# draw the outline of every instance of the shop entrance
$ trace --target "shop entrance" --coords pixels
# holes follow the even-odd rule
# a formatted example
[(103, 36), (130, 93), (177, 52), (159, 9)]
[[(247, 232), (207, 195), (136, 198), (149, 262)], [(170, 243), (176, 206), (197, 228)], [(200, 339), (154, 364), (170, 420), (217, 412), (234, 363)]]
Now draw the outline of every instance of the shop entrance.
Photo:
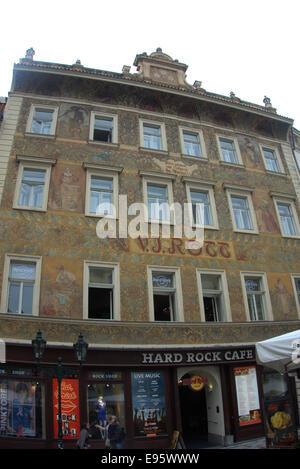
[(181, 413), (183, 438), (187, 447), (192, 447), (193, 443), (200, 443), (208, 440), (208, 430), (207, 407), (205, 386), (205, 382), (202, 383), (200, 377), (187, 373), (179, 380), (179, 393)]

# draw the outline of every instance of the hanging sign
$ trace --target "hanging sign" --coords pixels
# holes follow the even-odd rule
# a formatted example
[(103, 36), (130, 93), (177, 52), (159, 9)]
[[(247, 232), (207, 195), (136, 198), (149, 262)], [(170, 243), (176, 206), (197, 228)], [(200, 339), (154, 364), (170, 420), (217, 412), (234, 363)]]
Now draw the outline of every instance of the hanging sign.
[[(78, 438), (80, 431), (79, 402), (79, 383), (78, 379), (63, 379), (61, 383), (61, 409), (62, 425), (63, 439), (73, 439)], [(53, 379), (53, 408), (54, 430), (54, 438), (58, 438), (58, 411), (59, 407), (58, 402), (58, 383), (57, 379)]]

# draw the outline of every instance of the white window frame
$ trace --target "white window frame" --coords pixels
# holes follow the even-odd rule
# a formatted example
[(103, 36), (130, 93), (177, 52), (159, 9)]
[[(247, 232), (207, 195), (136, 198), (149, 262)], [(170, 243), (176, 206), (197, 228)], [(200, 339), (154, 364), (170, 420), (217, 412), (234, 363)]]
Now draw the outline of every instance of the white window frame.
[[(51, 172), (51, 168), (57, 161), (53, 159), (35, 157), (17, 156), (17, 160), (19, 164), (16, 185), (14, 194), (13, 205), (13, 209), (18, 209), (34, 211), (39, 211), (43, 212), (47, 211), (49, 189)], [(27, 206), (23, 206), (19, 204), (19, 200), (23, 177), (24, 171), (26, 168), (37, 170), (45, 170), (45, 179), (43, 192), (42, 207)]]
[[(27, 119), (26, 133), (38, 136), (43, 136), (47, 137), (51, 136), (55, 136), (56, 129), (58, 116), (58, 107), (46, 105), (42, 104), (32, 104), (30, 110), (28, 120)], [(53, 111), (53, 117), (51, 125), (50, 133), (49, 134), (32, 132), (31, 129), (33, 121), (34, 116), (36, 109), (44, 109), (49, 111)]]
[(201, 275), (212, 275), (216, 276), (220, 278), (221, 285), (222, 303), (223, 309), (222, 314), (224, 317), (224, 321), (216, 321), (219, 322), (232, 322), (232, 315), (231, 311), (229, 295), (226, 274), (224, 270), (217, 270), (211, 269), (207, 270), (197, 269), (197, 279), (199, 299), (200, 309), (200, 316), (202, 322), (207, 322), (205, 318), (205, 311), (203, 297), (203, 289), (202, 284)]
[[(83, 319), (86, 319), (90, 321), (120, 321), (120, 270), (119, 263), (99, 262), (88, 261), (84, 261), (83, 284)], [(89, 267), (96, 268), (104, 268), (113, 270), (113, 310), (111, 319), (91, 318), (88, 317), (88, 305), (89, 283)]]
[[(267, 276), (265, 272), (240, 272), (242, 288), (244, 302), (246, 314), (246, 319), (248, 322), (252, 322), (273, 321), (273, 314), (271, 300), (267, 280)], [(245, 282), (246, 278), (251, 278), (251, 277), (255, 279), (259, 278), (261, 280), (263, 296), (262, 297), (264, 319), (260, 320), (255, 320), (251, 319), (248, 303), (247, 291)]]
[[(92, 111), (90, 117), (89, 143), (93, 142), (92, 143), (103, 145), (117, 145), (118, 143), (118, 115), (116, 114), (112, 114), (100, 111)], [(96, 117), (103, 118), (112, 119), (112, 127), (113, 125), (112, 134), (112, 142), (107, 142), (99, 140), (94, 140), (94, 131), (95, 119)]]
[[(188, 127), (179, 126), (180, 137), (181, 151), (183, 156), (186, 157), (203, 160), (207, 160), (207, 155), (206, 150), (205, 143), (202, 130), (200, 129), (196, 129)], [(194, 155), (190, 155), (185, 152), (185, 151), (184, 133), (188, 133), (192, 134), (197, 135), (199, 142), (200, 150), (201, 154), (200, 156)]]
[[(167, 150), (167, 141), (166, 137), (165, 124), (162, 122), (151, 120), (144, 119), (140, 119), (139, 121), (140, 139), (140, 147), (144, 150), (148, 151), (161, 152), (166, 152)], [(144, 124), (147, 125), (151, 126), (158, 127), (160, 128), (161, 138), (161, 143), (162, 149), (150, 148), (144, 146)]]
[(36, 264), (34, 286), (33, 295), (32, 314), (25, 317), (38, 316), (39, 314), (40, 288), (41, 275), (41, 271), (42, 257), (38, 256), (30, 256), (14, 254), (6, 254), (4, 264), (3, 277), (2, 290), (0, 312), (6, 314), (11, 314), (21, 316), (25, 316), (20, 313), (8, 313), (8, 297), (9, 277), (11, 262), (15, 261), (27, 263), (30, 262)]
[[(259, 234), (258, 227), (255, 212), (252, 199), (252, 188), (237, 187), (226, 184), (222, 186), (225, 188), (227, 195), (230, 212), (234, 231), (239, 232), (251, 234)], [(232, 201), (231, 196), (234, 196), (247, 199), (248, 207), (249, 211), (250, 219), (252, 223), (252, 229), (242, 229), (237, 227), (236, 225), (233, 207), (232, 206)]]
[[(271, 197), (272, 195), (273, 199), (278, 220), (281, 232), (282, 237), (298, 239), (300, 238), (300, 225), (298, 216), (297, 211), (295, 205), (294, 198), (291, 196), (274, 192), (271, 192)], [(284, 231), (279, 211), (278, 206), (278, 204), (281, 204), (288, 205), (290, 208), (296, 231), (296, 235), (293, 235), (284, 233)]]
[(202, 181), (187, 177), (183, 177), (182, 179), (186, 186), (187, 199), (188, 203), (188, 210), (191, 226), (196, 227), (202, 227), (202, 225), (196, 224), (194, 223), (194, 219), (192, 211), (192, 203), (190, 191), (193, 190), (201, 192), (205, 192), (208, 194), (212, 223), (211, 225), (204, 225), (204, 229), (213, 229), (218, 230), (219, 228), (217, 213), (215, 200), (214, 193), (214, 188), (215, 184), (214, 182)]
[[(98, 218), (105, 216), (107, 218), (115, 219), (119, 217), (118, 210), (119, 175), (122, 171), (124, 169), (120, 167), (116, 167), (84, 163), (83, 166), (86, 171), (86, 186), (85, 209), (85, 215)], [(115, 208), (115, 213), (110, 214), (98, 213), (90, 212), (90, 202), (91, 180), (92, 176), (103, 178), (111, 178), (113, 182), (113, 204)]]
[[(278, 149), (274, 146), (261, 144), (259, 145), (263, 161), (266, 171), (267, 171), (273, 174), (285, 174), (284, 168), (279, 153)], [(277, 163), (278, 169), (278, 171), (275, 171), (271, 170), (267, 167), (266, 158), (264, 152), (264, 150), (271, 151), (274, 155)]]
[[(218, 134), (216, 135), (217, 141), (221, 164), (222, 163), (229, 165), (238, 166), (244, 166), (244, 165), (240, 150), (237, 137), (225, 135)], [(232, 162), (228, 162), (224, 160), (221, 144), (220, 140), (226, 140), (233, 143), (234, 150), (237, 157), (237, 163)]]
[(142, 176), (143, 194), (144, 203), (147, 208), (148, 218), (144, 221), (151, 223), (156, 223), (165, 224), (169, 225), (174, 224), (174, 214), (173, 210), (170, 210), (170, 220), (150, 219), (148, 211), (148, 189), (147, 191), (148, 184), (153, 185), (164, 186), (167, 188), (168, 200), (169, 207), (171, 207), (174, 201), (173, 196), (173, 192), (172, 181), (176, 178), (172, 175), (160, 174), (155, 174), (150, 172), (140, 171), (140, 175)]
[[(180, 268), (173, 267), (169, 267), (157, 266), (151, 265), (153, 266), (147, 266), (148, 291), (149, 297), (149, 317), (151, 322), (160, 323), (160, 322), (167, 323), (171, 323), (184, 322), (184, 312), (182, 290), (181, 281)], [(174, 275), (175, 288), (176, 316), (173, 320), (169, 321), (157, 321), (155, 320), (153, 295), (154, 295), (152, 280), (152, 272), (160, 272)]]
[(298, 296), (300, 292), (297, 291), (296, 284), (295, 280), (300, 280), (300, 274), (294, 273), (292, 274), (291, 275), (291, 279), (294, 293), (295, 297), (296, 304), (298, 316), (299, 320), (300, 318), (300, 300), (298, 297)]

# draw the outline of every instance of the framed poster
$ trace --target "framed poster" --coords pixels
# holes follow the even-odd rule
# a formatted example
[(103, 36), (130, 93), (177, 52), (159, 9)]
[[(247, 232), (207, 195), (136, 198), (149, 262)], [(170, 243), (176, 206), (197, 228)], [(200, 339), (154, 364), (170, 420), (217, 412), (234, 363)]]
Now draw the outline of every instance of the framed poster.
[(166, 408), (164, 386), (164, 379), (163, 372), (131, 372), (132, 396), (133, 419), (134, 425), (134, 436), (154, 437), (163, 434), (167, 434), (166, 425)]
[[(79, 437), (80, 429), (79, 402), (79, 383), (78, 379), (62, 379), (61, 386), (61, 406), (62, 428), (63, 438), (68, 439), (74, 439)], [(58, 383), (57, 379), (53, 379), (53, 410), (54, 432), (54, 438), (58, 438), (58, 407), (59, 409), (58, 400)]]
[(234, 372), (236, 391), (238, 408), (239, 426), (242, 426), (254, 424), (262, 422), (257, 382), (256, 370), (256, 366), (248, 366), (246, 367), (238, 367), (234, 368)]
[(275, 400), (265, 400), (265, 419), (266, 437), (267, 447), (291, 447), (297, 440), (297, 430), (294, 415), (292, 400), (288, 395), (286, 399)]

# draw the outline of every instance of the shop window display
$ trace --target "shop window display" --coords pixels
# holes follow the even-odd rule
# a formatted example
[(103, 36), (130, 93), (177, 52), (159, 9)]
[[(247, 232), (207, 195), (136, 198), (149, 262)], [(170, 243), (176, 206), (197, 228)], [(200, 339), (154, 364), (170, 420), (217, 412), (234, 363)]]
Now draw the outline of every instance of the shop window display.
[(88, 384), (88, 417), (91, 428), (90, 430), (93, 438), (104, 440), (106, 439), (106, 435), (105, 428), (107, 425), (111, 416), (116, 416), (122, 427), (125, 428), (125, 414), (124, 391), (124, 387), (123, 383), (105, 382), (92, 383)]
[(5, 379), (0, 379), (0, 437), (18, 437), (41, 438), (45, 438), (45, 420), (44, 416), (45, 410), (44, 387), (42, 384), (32, 381)]

